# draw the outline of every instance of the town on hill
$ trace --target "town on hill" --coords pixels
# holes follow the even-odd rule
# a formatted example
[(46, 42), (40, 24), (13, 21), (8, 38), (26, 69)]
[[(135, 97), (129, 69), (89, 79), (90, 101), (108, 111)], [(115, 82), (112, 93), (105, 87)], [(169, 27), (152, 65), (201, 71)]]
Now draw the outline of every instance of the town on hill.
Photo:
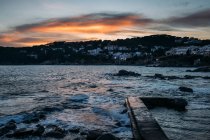
[(3, 65), (67, 65), (77, 65), (75, 64), (84, 65), (135, 65), (158, 66), (174, 66), (178, 67), (187, 66), (210, 66), (210, 40), (200, 40), (195, 38), (183, 37), (179, 37), (167, 35), (151, 35), (151, 36), (131, 38), (125, 39), (119, 39), (114, 41), (108, 40), (101, 40), (78, 42), (70, 42), (60, 41), (38, 46), (16, 48), (12, 47), (0, 47), (0, 64)]

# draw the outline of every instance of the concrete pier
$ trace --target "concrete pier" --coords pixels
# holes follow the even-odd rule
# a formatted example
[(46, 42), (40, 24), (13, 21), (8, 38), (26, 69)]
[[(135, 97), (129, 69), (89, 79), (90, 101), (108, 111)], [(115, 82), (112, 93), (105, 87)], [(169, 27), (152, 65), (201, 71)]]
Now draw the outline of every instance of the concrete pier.
[(128, 110), (129, 115), (131, 122), (133, 133), (134, 138), (137, 140), (168, 140), (168, 138), (155, 119), (149, 111), (148, 109), (142, 100), (138, 97), (129, 97), (126, 99), (126, 103)]

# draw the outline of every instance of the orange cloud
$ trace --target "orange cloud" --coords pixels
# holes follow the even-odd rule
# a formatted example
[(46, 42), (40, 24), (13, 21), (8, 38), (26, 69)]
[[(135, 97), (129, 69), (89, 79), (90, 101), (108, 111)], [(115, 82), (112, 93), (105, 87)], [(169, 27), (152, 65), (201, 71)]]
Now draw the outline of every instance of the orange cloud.
[[(43, 22), (23, 25), (15, 27), (13, 31), (9, 33), (5, 33), (2, 37), (0, 35), (0, 44), (16, 44), (16, 46), (25, 45), (35, 45), (44, 43), (48, 43), (49, 41), (53, 41), (64, 40), (69, 41), (69, 37), (75, 39), (73, 40), (78, 40), (90, 38), (95, 38), (102, 37), (99, 39), (107, 39), (114, 36), (114, 32), (121, 32), (129, 28), (136, 27), (141, 27), (147, 25), (153, 21), (144, 17), (140, 15), (127, 13), (125, 14), (113, 14), (99, 13), (97, 14), (93, 14), (81, 16), (70, 18), (64, 18), (47, 20)], [(59, 34), (63, 36), (51, 37), (52, 34)], [(30, 37), (32, 39), (26, 39)]]

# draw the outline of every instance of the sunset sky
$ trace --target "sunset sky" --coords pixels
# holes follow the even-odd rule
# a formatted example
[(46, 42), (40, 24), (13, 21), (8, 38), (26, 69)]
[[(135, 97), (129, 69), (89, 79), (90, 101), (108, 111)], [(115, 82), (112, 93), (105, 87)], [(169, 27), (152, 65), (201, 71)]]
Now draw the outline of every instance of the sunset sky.
[(194, 37), (202, 39), (210, 39), (210, 0), (0, 0), (0, 46), (13, 46), (17, 47), (24, 46), (29, 46), (47, 43), (55, 41), (76, 41), (106, 39), (131, 38), (129, 37), (145, 36), (155, 34), (169, 34), (183, 37), (184, 36)]

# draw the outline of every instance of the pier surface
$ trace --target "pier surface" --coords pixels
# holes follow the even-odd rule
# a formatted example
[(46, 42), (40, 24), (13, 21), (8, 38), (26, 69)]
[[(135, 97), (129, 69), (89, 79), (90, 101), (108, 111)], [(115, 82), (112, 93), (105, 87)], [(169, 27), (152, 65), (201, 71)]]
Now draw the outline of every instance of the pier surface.
[(146, 106), (142, 100), (138, 97), (129, 97), (126, 99), (126, 103), (128, 110), (129, 115), (131, 122), (134, 138), (137, 140), (168, 140), (168, 138), (155, 119), (151, 114)]

